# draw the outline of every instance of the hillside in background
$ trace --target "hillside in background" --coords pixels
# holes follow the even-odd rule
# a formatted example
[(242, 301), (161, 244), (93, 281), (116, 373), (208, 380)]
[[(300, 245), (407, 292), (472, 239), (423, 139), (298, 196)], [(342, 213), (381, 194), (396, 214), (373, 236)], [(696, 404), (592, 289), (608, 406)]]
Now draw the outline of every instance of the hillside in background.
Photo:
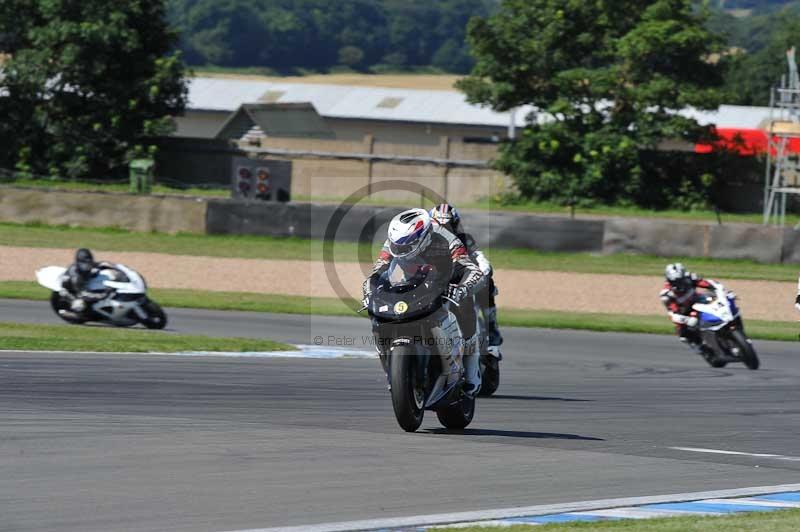
[(180, 46), (189, 65), (215, 65), (223, 67), (256, 67), (281, 73), (327, 72), (331, 69), (380, 72), (409, 70), (430, 67), (446, 72), (467, 73), (473, 64), (464, 40), (467, 21), (473, 16), (486, 16), (497, 0), (178, 0), (168, 0), (170, 20), (182, 33)]
[(709, 21), (710, 28), (724, 36), (733, 53), (726, 59), (731, 62), (726, 81), (729, 95), (728, 102), (749, 105), (769, 105), (770, 87), (778, 83), (787, 70), (785, 51), (792, 46), (800, 47), (800, 3), (771, 0), (724, 1), (725, 10), (715, 9)]
[[(181, 32), (180, 47), (188, 64), (197, 68), (267, 75), (360, 72), (364, 73), (409, 72), (465, 74), (474, 65), (465, 39), (466, 24), (472, 16), (487, 16), (498, 6), (498, 0), (168, 0), (170, 20)], [(765, 105), (769, 102), (769, 89), (787, 71), (783, 52), (791, 45), (800, 46), (800, 2), (781, 0), (714, 0), (709, 26), (723, 37), (734, 52), (727, 60), (731, 63), (727, 83), (730, 103)]]

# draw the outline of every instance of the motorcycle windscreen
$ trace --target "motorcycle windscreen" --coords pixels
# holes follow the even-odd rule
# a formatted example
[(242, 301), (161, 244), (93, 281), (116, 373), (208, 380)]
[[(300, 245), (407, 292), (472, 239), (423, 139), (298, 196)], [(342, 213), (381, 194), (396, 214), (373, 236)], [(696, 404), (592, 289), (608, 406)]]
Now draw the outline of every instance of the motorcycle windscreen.
[(432, 266), (418, 257), (408, 259), (400, 257), (393, 259), (386, 273), (390, 286), (397, 289), (406, 287), (411, 288), (417, 286), (424, 281), (427, 276), (432, 270)]

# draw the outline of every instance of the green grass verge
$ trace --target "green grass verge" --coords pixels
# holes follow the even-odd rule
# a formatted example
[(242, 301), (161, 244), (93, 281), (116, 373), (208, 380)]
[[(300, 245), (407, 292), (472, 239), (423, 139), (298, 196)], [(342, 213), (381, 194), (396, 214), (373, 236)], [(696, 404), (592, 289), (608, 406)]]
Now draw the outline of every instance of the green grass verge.
[[(0, 245), (30, 247), (76, 248), (89, 247), (98, 251), (140, 251), (199, 256), (297, 260), (322, 260), (322, 242), (317, 240), (247, 236), (140, 233), (111, 229), (57, 227), (32, 224), (16, 224), (0, 223)], [(603, 255), (584, 253), (551, 253), (520, 249), (488, 249), (487, 252), (495, 268), (537, 271), (555, 271), (596, 274), (661, 275), (667, 258), (641, 255)], [(795, 281), (798, 266), (787, 264), (763, 264), (750, 261), (676, 257), (672, 257), (668, 260), (680, 260), (699, 273), (725, 281), (729, 279), (751, 279), (781, 281)], [(336, 261), (355, 262), (359, 256), (373, 257), (377, 250), (366, 244), (337, 242), (334, 247)]]
[(232, 338), (221, 338), (192, 335), (168, 334), (138, 329), (120, 329), (100, 326), (90, 327), (78, 327), (66, 325), (34, 325), (0, 322), (0, 350), (45, 350), (68, 351), (129, 352), (227, 351), (237, 352), (248, 351), (281, 351), (295, 349), (291, 346), (267, 340)]
[[(126, 183), (96, 183), (77, 181), (41, 179), (21, 179), (10, 181), (2, 181), (1, 184), (24, 187), (66, 191), (103, 192), (126, 193), (130, 192), (130, 185)], [(155, 184), (152, 188), (152, 194), (179, 195), (184, 195), (206, 197), (230, 197), (230, 190), (222, 187), (212, 188), (189, 187), (183, 188), (173, 187), (162, 184)]]
[[(214, 292), (178, 289), (153, 289), (149, 295), (165, 307), (212, 309), (311, 315), (340, 316), (355, 316), (353, 310), (340, 300), (333, 298), (307, 297), (229, 292)], [(664, 316), (653, 316), (515, 309), (500, 309), (500, 324), (506, 326), (582, 330), (604, 332), (620, 332), (654, 334), (674, 334), (674, 328)], [(779, 322), (756, 320), (746, 320), (747, 334), (755, 339), (787, 341), (797, 341), (800, 333), (800, 324), (793, 322)], [(7, 282), (0, 282), (0, 298), (46, 300), (49, 296), (49, 292), (32, 282)]]
[(672, 517), (636, 520), (621, 520), (598, 522), (581, 522), (543, 525), (523, 525), (499, 528), (477, 526), (473, 527), (445, 528), (439, 529), (443, 532), (496, 532), (500, 529), (504, 532), (560, 532), (565, 530), (584, 532), (600, 532), (621, 530), (627, 532), (726, 532), (730, 531), (765, 532), (794, 532), (800, 529), (800, 510), (789, 509), (770, 512), (756, 512), (725, 516), (698, 516)]

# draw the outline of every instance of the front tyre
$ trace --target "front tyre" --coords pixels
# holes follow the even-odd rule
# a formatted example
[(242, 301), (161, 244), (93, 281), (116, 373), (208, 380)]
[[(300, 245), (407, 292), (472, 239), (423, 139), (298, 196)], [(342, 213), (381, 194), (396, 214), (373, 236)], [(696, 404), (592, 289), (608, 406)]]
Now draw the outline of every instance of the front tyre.
[(151, 300), (147, 300), (143, 307), (142, 307), (147, 316), (142, 322), (145, 327), (149, 329), (163, 329), (167, 323), (167, 318), (165, 313), (162, 308), (158, 304)]
[(436, 410), (437, 416), (441, 424), (447, 429), (460, 430), (466, 428), (471, 422), (473, 418), (475, 409), (475, 398), (464, 396), (459, 400)]
[(415, 360), (415, 351), (412, 345), (398, 345), (392, 349), (390, 363), (390, 375), (392, 404), (397, 421), (401, 428), (407, 432), (415, 432), (420, 426), (423, 419), (425, 398), (424, 383), (420, 382), (417, 374)]
[(64, 321), (71, 324), (83, 324), (88, 320), (81, 315), (76, 313), (71, 310), (70, 303), (63, 298), (61, 296), (58, 292), (53, 291), (51, 294), (50, 301), (51, 307), (56, 314)]
[(747, 339), (742, 331), (738, 330), (731, 331), (731, 338), (732, 342), (738, 349), (738, 356), (749, 370), (756, 370), (760, 367), (760, 362), (752, 345)]

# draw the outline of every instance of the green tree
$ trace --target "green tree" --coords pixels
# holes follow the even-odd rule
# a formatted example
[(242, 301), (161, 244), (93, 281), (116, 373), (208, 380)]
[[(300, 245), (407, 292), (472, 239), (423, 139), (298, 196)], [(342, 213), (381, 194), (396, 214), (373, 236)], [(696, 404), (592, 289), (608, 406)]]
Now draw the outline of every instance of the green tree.
[[(458, 84), (473, 103), (487, 104), (500, 111), (531, 104), (537, 109), (517, 140), (503, 144), (497, 167), (513, 176), (520, 192), (527, 197), (565, 202), (638, 202), (658, 205), (687, 188), (686, 179), (693, 179), (691, 185), (701, 186), (700, 176), (674, 176), (671, 182), (662, 180), (647, 168), (649, 156), (663, 140), (681, 140), (691, 143), (710, 138), (711, 130), (676, 112), (685, 108), (715, 109), (721, 101), (722, 65), (710, 59), (720, 48), (720, 41), (704, 27), (704, 15), (695, 13), (691, 0), (609, 0), (605, 2), (579, 2), (572, 0), (503, 0), (498, 13), (487, 19), (472, 19), (467, 35), (477, 62), (471, 75)], [(653, 189), (665, 192), (654, 199)]]
[(132, 155), (143, 150), (148, 136), (166, 131), (171, 123), (169, 116), (183, 111), (186, 93), (181, 60), (172, 50), (176, 37), (166, 24), (164, 0), (129, 0), (125, 2), (108, 2), (104, 0), (4, 0), (0, 5), (0, 35), (4, 35), (2, 47), (13, 57), (5, 64), (0, 84), (0, 143), (4, 148), (0, 153), (0, 165), (40, 174), (76, 177), (105, 177)]

